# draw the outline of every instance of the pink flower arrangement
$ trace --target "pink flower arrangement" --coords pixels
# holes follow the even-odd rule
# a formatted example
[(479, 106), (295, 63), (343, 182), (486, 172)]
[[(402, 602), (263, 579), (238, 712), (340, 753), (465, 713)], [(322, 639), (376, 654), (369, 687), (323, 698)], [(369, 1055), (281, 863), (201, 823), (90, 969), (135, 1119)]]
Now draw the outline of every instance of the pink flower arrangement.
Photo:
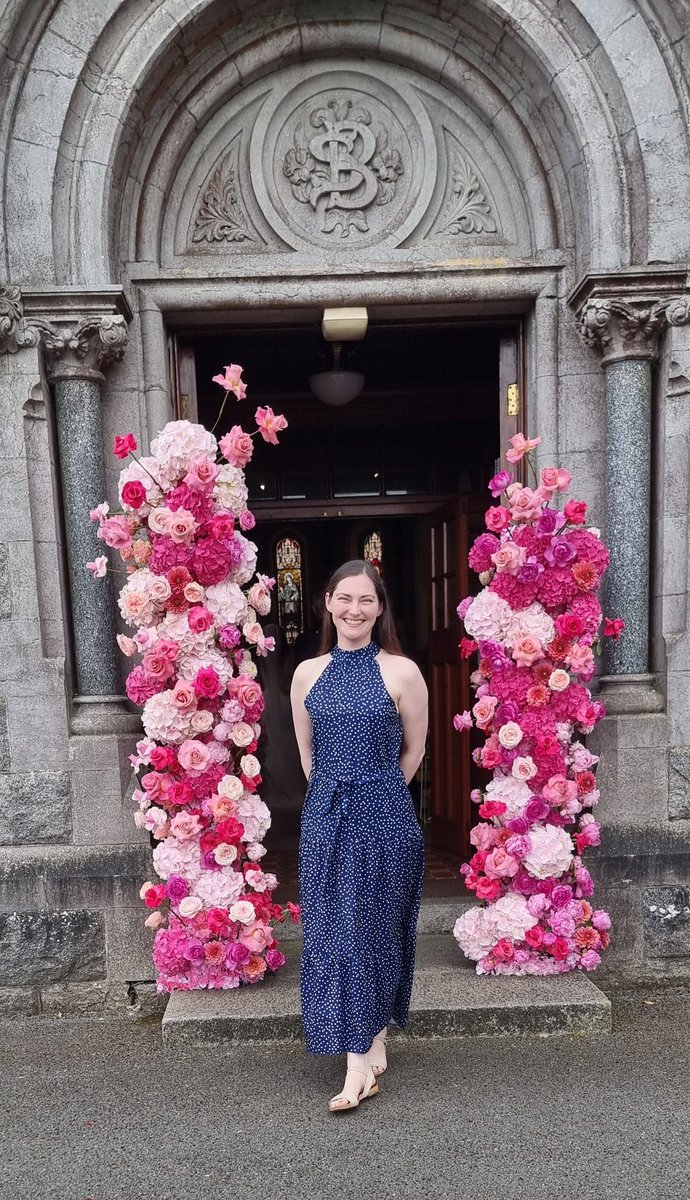
[[(599, 844), (599, 827), (591, 811), (599, 799), (594, 770), (597, 760), (577, 738), (590, 732), (606, 712), (587, 687), (594, 673), (603, 615), (595, 593), (610, 557), (596, 530), (585, 528), (586, 503), (569, 499), (561, 511), (551, 502), (567, 492), (572, 477), (564, 467), (544, 467), (533, 490), (516, 482), (508, 471), (498, 472), (489, 485), (492, 496), (502, 501), (486, 511), (487, 533), (478, 535), (468, 559), (484, 585), (478, 596), (465, 598), (457, 609), (469, 636), (461, 641), (461, 654), (477, 650), (480, 662), (470, 678), (478, 696), (471, 713), (458, 714), (453, 723), (459, 732), (474, 724), (485, 734), (485, 742), (472, 753), (477, 764), (493, 773), (484, 791), (472, 792), (481, 819), (469, 833), (476, 853), (460, 868), (467, 887), (484, 905), (467, 910), (455, 923), (454, 936), (480, 974), (556, 974), (574, 969), (595, 970), (609, 941), (610, 917), (592, 906), (593, 882), (581, 858), (586, 847)], [(514, 435), (507, 461), (531, 463), (530, 453), (541, 440)], [(605, 618), (602, 635), (619, 638), (625, 625), (621, 620)]]
[[(114, 455), (131, 460), (119, 477), (120, 512), (111, 513), (106, 502), (90, 512), (103, 542), (120, 553), (128, 576), (117, 600), (123, 620), (136, 631), (133, 636), (118, 635), (118, 646), (127, 657), (142, 654), (125, 681), (128, 697), (143, 708), (144, 736), (131, 760), (138, 775), (136, 824), (154, 838), (153, 865), (161, 883), (145, 882), (140, 895), (149, 912), (144, 924), (155, 932), (153, 954), (159, 991), (233, 987), (257, 982), (286, 962), (274, 936), (274, 922), (299, 917), (299, 906), (272, 903), (277, 878), (259, 867), (271, 814), (260, 797), (261, 769), (257, 754), (264, 701), (252, 653), (266, 654), (274, 647), (256, 618), (269, 613), (274, 580), (256, 572), (256, 547), (242, 534), (253, 527), (243, 472), (257, 434), (274, 443), (287, 421), (260, 407), (253, 435), (236, 426), (219, 443), (210, 431), (188, 421), (169, 422), (152, 442), (150, 456), (134, 457), (137, 446), (133, 434), (115, 437)], [(214, 381), (240, 401), (247, 394), (240, 367), (233, 363)], [(88, 565), (96, 578), (105, 575), (104, 555)]]

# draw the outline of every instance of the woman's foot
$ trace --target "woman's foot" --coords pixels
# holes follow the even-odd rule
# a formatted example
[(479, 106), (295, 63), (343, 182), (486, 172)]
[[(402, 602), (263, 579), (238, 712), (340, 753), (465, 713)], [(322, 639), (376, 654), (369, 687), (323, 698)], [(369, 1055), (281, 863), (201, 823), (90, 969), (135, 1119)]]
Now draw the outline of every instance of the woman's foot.
[(387, 1070), (387, 1054), (386, 1050), (387, 1036), (387, 1026), (374, 1037), (366, 1058), (367, 1063), (373, 1070), (375, 1077), (378, 1078)]
[(348, 1067), (343, 1089), (329, 1101), (329, 1110), (334, 1113), (358, 1107), (361, 1101), (378, 1092), (378, 1086), (373, 1069), (367, 1065), (359, 1067)]

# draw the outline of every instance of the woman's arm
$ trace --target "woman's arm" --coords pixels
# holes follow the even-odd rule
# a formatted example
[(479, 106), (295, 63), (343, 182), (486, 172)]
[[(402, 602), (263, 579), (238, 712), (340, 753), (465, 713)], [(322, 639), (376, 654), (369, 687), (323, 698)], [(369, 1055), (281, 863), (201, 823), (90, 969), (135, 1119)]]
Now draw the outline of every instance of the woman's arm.
[(297, 666), (294, 673), (290, 691), (290, 695), (295, 733), (299, 751), (301, 764), (305, 775), (308, 779), (311, 773), (312, 765), (312, 730), (311, 721), (304, 704), (304, 700), (311, 685), (314, 668), (314, 660), (305, 660)]
[(399, 685), (398, 706), (403, 728), (403, 738), (400, 757), (400, 766), (408, 785), (414, 776), (424, 756), (428, 727), (428, 690), (422, 674), (416, 664), (408, 659), (399, 659), (400, 680)]

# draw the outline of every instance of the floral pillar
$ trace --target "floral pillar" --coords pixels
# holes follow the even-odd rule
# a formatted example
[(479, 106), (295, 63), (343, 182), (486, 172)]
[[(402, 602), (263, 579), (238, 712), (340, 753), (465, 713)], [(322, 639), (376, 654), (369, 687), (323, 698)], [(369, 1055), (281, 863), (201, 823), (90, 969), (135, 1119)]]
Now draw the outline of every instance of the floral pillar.
[(94, 558), (103, 550), (93, 523), (88, 518), (88, 511), (101, 501), (105, 488), (102, 441), (101, 402), (102, 369), (123, 357), (127, 342), (127, 323), (121, 312), (97, 312), (84, 318), (63, 317), (37, 321), (46, 355), (49, 377), (54, 389), (66, 545), (70, 585), (76, 691), (71, 725), (75, 732), (108, 732), (138, 728), (138, 718), (126, 710), (115, 639), (116, 629), (114, 599), (107, 587), (94, 592), (84, 571), (84, 558)]
[(607, 673), (601, 682), (610, 711), (653, 711), (662, 708), (662, 697), (654, 690), (654, 678), (649, 672), (649, 609), (652, 368), (658, 353), (659, 338), (668, 324), (684, 324), (690, 317), (688, 302), (678, 298), (650, 300), (646, 297), (599, 294), (596, 285), (579, 309), (579, 331), (585, 343), (599, 350), (605, 374), (606, 416), (606, 532), (612, 561), (605, 585), (605, 607), (625, 620), (626, 638), (607, 644), (604, 662)]

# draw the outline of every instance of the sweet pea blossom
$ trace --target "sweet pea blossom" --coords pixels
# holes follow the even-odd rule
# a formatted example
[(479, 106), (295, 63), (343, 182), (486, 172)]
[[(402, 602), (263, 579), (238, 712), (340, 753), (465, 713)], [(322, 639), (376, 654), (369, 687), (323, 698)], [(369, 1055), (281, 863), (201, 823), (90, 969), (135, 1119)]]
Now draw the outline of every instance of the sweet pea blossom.
[(455, 714), (453, 720), (454, 729), (459, 732), (471, 729), (473, 724), (471, 713), (467, 709), (464, 712)]
[(107, 572), (107, 557), (103, 555), (98, 557), (93, 561), (87, 563), (86, 565), (87, 569), (91, 570), (94, 578), (103, 578)]

